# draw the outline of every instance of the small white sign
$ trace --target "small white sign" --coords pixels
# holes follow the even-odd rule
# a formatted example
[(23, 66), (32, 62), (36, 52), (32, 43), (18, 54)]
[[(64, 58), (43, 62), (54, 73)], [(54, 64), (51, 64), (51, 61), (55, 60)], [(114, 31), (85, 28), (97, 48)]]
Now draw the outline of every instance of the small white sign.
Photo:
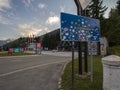
[(79, 0), (79, 1), (81, 5), (83, 10), (84, 10), (91, 1), (92, 0)]
[[(92, 42), (92, 44), (90, 42), (88, 43), (88, 51), (90, 56), (91, 55), (91, 49), (92, 49), (92, 55), (97, 55), (98, 54), (98, 47), (96, 42)], [(91, 44), (91, 45), (90, 44)], [(92, 46), (91, 46), (92, 45)]]

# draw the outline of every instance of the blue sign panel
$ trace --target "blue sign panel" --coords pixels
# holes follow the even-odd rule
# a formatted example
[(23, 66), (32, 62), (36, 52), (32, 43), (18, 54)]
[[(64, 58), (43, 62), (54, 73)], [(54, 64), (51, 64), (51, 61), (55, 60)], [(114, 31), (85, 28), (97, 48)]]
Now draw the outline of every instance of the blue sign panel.
[(86, 17), (79, 16), (67, 14), (65, 13), (61, 13), (61, 28), (60, 33), (61, 33), (60, 37), (61, 35), (61, 40), (64, 41), (93, 41), (98, 42), (100, 39), (100, 25), (99, 20)]

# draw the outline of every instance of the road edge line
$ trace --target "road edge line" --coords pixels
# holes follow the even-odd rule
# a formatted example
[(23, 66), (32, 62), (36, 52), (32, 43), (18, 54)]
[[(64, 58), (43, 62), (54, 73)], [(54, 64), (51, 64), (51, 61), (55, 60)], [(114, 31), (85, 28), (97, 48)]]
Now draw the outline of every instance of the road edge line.
[(62, 78), (63, 73), (64, 75), (64, 71), (67, 65), (71, 60), (70, 60), (66, 62), (62, 69), (61, 73), (61, 77), (59, 78), (58, 85), (58, 90), (63, 90), (61, 86)]

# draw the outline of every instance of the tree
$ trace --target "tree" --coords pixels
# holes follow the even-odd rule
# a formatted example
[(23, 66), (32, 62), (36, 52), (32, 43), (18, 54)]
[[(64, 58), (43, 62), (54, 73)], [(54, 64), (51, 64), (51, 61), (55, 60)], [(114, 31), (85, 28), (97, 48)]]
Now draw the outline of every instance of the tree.
[(111, 9), (108, 21), (107, 20), (106, 28), (108, 29), (108, 33), (107, 31), (106, 36), (108, 39), (110, 46), (119, 45), (120, 45), (120, 27), (119, 29), (120, 25), (120, 14), (119, 16), (118, 11), (116, 7), (115, 9)]
[(45, 35), (44, 36), (42, 42), (42, 46), (45, 47), (49, 48), (49, 50), (54, 49), (56, 49), (57, 45), (58, 46), (60, 39), (60, 33), (58, 29), (58, 32), (54, 33), (49, 34), (51, 33), (49, 33)]
[(49, 38), (48, 34), (44, 34), (46, 35), (44, 36), (42, 42), (42, 46), (45, 47), (43, 48), (48, 47), (49, 43)]
[(85, 15), (84, 13), (86, 13), (87, 18), (88, 17), (90, 17), (95, 18), (100, 20), (100, 24), (101, 26), (100, 25), (101, 29), (101, 35), (104, 36), (104, 33), (108, 30), (105, 30), (105, 23), (107, 22), (105, 18), (103, 16), (105, 12), (107, 9), (107, 7), (102, 5), (103, 4), (103, 0), (92, 0), (92, 1), (88, 6), (86, 9), (86, 11), (84, 9), (83, 13)]
[(92, 1), (89, 5), (87, 9), (87, 16), (98, 19), (100, 19), (100, 16), (101, 18), (104, 14), (104, 13), (107, 9), (107, 7), (106, 6), (102, 6), (103, 2), (103, 0), (92, 0)]
[(117, 1), (117, 7), (118, 13), (120, 16), (120, 0)]
[(42, 38), (40, 37), (35, 37), (35, 41), (37, 42), (41, 42), (42, 40)]

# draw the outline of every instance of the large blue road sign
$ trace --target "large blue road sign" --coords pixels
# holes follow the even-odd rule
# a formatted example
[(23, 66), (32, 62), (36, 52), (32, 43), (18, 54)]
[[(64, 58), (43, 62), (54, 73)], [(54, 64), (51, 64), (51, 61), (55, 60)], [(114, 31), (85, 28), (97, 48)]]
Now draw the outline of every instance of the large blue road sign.
[(61, 34), (60, 36), (62, 41), (93, 41), (98, 42), (100, 39), (100, 24), (99, 20), (86, 17), (79, 16), (63, 13), (61, 13), (61, 27), (60, 34)]

